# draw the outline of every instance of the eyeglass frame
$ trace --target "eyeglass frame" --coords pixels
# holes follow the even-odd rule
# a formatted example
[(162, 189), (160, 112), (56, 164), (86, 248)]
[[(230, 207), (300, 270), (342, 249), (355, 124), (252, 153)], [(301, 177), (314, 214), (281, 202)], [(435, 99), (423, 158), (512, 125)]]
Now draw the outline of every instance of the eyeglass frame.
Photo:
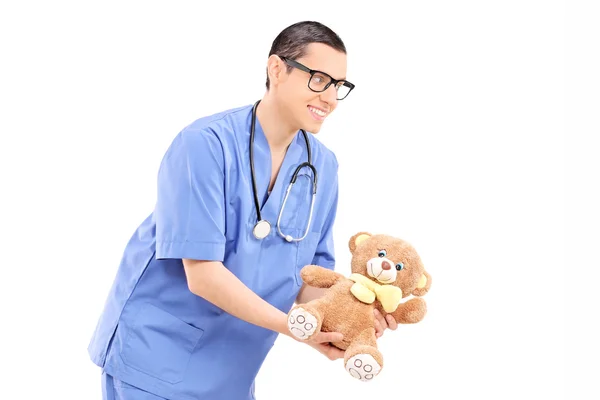
[[(343, 85), (349, 87), (349, 91), (345, 96), (340, 99), (336, 97), (338, 101), (346, 98), (355, 87), (354, 84), (344, 79), (339, 80), (334, 78), (326, 72), (311, 69), (300, 63), (287, 57), (279, 56), (284, 62), (293, 67), (301, 70), (310, 74), (310, 77), (307, 83), (308, 88), (312, 91), (317, 93), (321, 93), (326, 91), (331, 85), (333, 83), (337, 86), (338, 83), (343, 83)], [(329, 77), (330, 81), (326, 85), (324, 89), (320, 91), (315, 90), (310, 87), (310, 83), (313, 77), (317, 73), (322, 74)]]

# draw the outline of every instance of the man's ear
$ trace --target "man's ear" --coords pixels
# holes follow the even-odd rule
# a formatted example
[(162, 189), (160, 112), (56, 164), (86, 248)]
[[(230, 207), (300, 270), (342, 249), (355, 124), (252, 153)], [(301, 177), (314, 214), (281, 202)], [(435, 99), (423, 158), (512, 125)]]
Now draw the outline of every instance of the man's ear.
[(267, 62), (267, 73), (269, 77), (271, 84), (277, 84), (280, 80), (285, 79), (286, 73), (286, 68), (284, 62), (276, 55), (271, 55)]
[(349, 241), (349, 248), (351, 253), (353, 254), (357, 247), (359, 243), (360, 243), (364, 240), (369, 238), (373, 235), (367, 232), (360, 232), (352, 236), (352, 237)]

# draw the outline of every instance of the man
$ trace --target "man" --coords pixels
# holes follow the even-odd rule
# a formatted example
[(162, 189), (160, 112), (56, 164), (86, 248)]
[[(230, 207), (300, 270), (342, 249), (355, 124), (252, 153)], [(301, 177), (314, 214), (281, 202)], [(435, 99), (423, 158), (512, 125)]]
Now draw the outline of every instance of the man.
[[(317, 134), (323, 122), (354, 87), (346, 78), (346, 49), (340, 38), (326, 26), (316, 22), (302, 22), (284, 29), (273, 42), (267, 65), (267, 92), (258, 104), (232, 109), (196, 120), (176, 136), (162, 161), (158, 176), (158, 192), (155, 210), (138, 228), (128, 244), (107, 302), (89, 347), (91, 359), (103, 369), (103, 394), (105, 399), (254, 399), (254, 378), (280, 332), (291, 337), (287, 328), (287, 312), (294, 302), (305, 302), (320, 295), (319, 289), (303, 286), (298, 272), (306, 264), (316, 264), (333, 269), (335, 261), (332, 234), (338, 199), (337, 161), (335, 155), (311, 135), (304, 136), (302, 130)], [(327, 344), (341, 339), (341, 334), (320, 332), (309, 344), (332, 360), (343, 357), (343, 352)], [(295, 184), (282, 208), (287, 187), (297, 167), (310, 158), (312, 166), (299, 169)], [(312, 214), (310, 208), (315, 178), (318, 188)], [(379, 334), (389, 325), (380, 317), (376, 324)]]

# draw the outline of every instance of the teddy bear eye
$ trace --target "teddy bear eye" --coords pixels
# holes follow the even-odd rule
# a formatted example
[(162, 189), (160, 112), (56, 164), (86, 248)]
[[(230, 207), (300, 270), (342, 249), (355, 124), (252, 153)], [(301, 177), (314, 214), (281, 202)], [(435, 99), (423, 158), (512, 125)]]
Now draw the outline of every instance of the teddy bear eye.
[(388, 253), (384, 250), (380, 250), (382, 251), (379, 251), (378, 256), (381, 257), (385, 257), (387, 254)]
[(399, 262), (401, 263), (396, 264), (396, 269), (399, 271), (403, 269), (404, 267), (403, 263)]

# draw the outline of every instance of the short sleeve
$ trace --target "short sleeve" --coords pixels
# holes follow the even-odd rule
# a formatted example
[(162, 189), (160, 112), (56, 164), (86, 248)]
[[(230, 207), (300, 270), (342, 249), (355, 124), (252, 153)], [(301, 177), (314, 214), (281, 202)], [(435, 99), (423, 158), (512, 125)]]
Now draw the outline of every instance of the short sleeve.
[(335, 252), (333, 236), (333, 230), (337, 211), (339, 187), (338, 183), (337, 170), (336, 172), (334, 182), (332, 186), (333, 190), (330, 207), (321, 236), (312, 264), (321, 266), (334, 271), (335, 265)]
[(186, 259), (223, 261), (225, 249), (225, 221), (224, 156), (220, 140), (212, 132), (188, 131), (183, 130), (174, 140), (164, 157), (159, 168), (157, 201), (155, 211), (156, 233), (156, 258), (161, 259)]

